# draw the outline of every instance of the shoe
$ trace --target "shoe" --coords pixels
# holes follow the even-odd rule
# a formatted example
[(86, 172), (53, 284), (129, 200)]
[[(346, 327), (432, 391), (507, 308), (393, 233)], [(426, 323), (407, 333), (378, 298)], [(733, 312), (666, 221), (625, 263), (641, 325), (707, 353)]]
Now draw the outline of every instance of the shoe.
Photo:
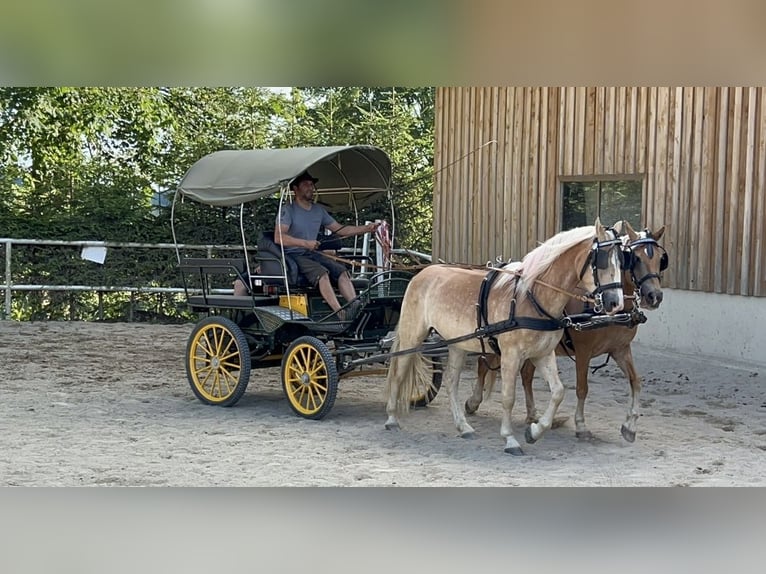
[(348, 322), (352, 321), (356, 318), (360, 311), (363, 305), (359, 299), (355, 299), (345, 308), (340, 310), (338, 313), (338, 319), (343, 322)]
[(356, 318), (362, 309), (363, 307), (363, 302), (359, 299), (354, 299), (350, 304), (348, 308), (349, 310), (349, 314), (352, 319)]

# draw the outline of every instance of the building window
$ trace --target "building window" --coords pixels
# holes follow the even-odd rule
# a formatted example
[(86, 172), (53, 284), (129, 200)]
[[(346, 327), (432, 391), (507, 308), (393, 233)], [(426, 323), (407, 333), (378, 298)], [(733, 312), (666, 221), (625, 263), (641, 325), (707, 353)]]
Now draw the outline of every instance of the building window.
[(575, 227), (591, 225), (598, 216), (603, 224), (610, 226), (620, 220), (627, 220), (637, 229), (642, 223), (642, 179), (623, 179), (615, 180), (563, 181), (562, 222), (562, 230), (567, 230)]

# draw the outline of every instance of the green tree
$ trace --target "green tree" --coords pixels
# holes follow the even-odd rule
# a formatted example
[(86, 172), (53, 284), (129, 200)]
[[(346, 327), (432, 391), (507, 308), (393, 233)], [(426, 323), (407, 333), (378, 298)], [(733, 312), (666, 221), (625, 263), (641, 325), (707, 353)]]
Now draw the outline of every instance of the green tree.
[[(392, 158), (396, 245), (429, 252), (431, 239), (434, 94), (433, 88), (364, 88), (358, 87), (294, 88), (287, 94), (251, 87), (188, 88), (0, 87), (0, 234), (5, 237), (153, 242), (171, 242), (170, 211), (165, 204), (187, 169), (202, 156), (215, 150), (365, 143), (382, 147)], [(34, 249), (14, 254), (14, 272), (22, 275), (16, 282), (47, 282), (58, 276), (60, 284), (116, 281), (178, 284), (172, 264), (149, 252), (124, 266), (125, 277), (89, 277), (70, 252), (53, 261)], [(176, 212), (178, 230), (186, 233), (181, 241), (196, 243), (240, 243), (236, 212), (231, 209), (213, 209), (188, 203)], [(76, 306), (70, 294), (62, 302), (57, 295), (45, 301), (35, 293), (26, 297), (27, 316), (65, 316), (62, 305), (92, 313), (93, 301), (85, 303), (85, 294)], [(277, 202), (245, 206), (255, 229), (273, 226)], [(374, 205), (359, 214), (361, 219), (389, 218), (389, 205)], [(116, 295), (105, 306), (119, 307)]]

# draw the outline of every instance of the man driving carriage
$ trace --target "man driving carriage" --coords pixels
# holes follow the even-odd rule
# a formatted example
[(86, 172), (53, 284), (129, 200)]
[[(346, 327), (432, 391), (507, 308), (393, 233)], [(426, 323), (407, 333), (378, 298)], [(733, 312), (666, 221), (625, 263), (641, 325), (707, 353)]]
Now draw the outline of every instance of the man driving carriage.
[(324, 228), (343, 238), (375, 231), (380, 223), (354, 226), (340, 224), (320, 205), (314, 202), (317, 180), (308, 171), (304, 171), (290, 182), (290, 188), (294, 194), (294, 202), (283, 205), (275, 223), (274, 238), (275, 242), (283, 246), (285, 254), (292, 258), (305, 278), (312, 287), (317, 287), (324, 300), (335, 313), (341, 310), (341, 305), (333, 288), (334, 284), (347, 302), (351, 302), (350, 306), (338, 315), (340, 320), (352, 320), (361, 306), (346, 266), (331, 259), (319, 251), (321, 244), (317, 239), (320, 229)]
[(359, 307), (355, 290), (346, 267), (319, 252), (320, 242), (316, 239), (322, 227), (341, 237), (349, 237), (375, 231), (379, 223), (356, 226), (341, 225), (320, 205), (314, 202), (317, 179), (310, 175), (308, 171), (304, 171), (290, 183), (290, 188), (294, 193), (294, 203), (283, 205), (276, 222), (274, 236), (276, 242), (282, 244), (284, 251), (294, 259), (300, 271), (312, 286), (318, 287), (321, 295), (334, 312), (342, 309), (333, 288), (334, 283), (346, 301), (352, 303), (348, 310), (347, 317), (339, 316), (342, 320), (352, 319)]

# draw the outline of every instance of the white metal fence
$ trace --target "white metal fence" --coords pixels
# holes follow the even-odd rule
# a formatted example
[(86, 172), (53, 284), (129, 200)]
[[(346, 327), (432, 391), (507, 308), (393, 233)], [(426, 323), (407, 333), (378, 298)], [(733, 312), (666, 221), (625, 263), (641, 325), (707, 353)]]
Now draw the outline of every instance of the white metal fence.
[[(0, 319), (10, 319), (12, 312), (13, 292), (36, 291), (89, 292), (98, 293), (99, 297), (105, 293), (137, 293), (158, 294), (163, 293), (174, 294), (185, 293), (179, 273), (176, 285), (170, 286), (92, 284), (14, 283), (13, 250), (14, 246), (31, 246), (47, 248), (81, 248), (81, 258), (93, 260), (95, 265), (109, 265), (108, 250), (113, 248), (134, 249), (156, 249), (173, 250), (173, 258), (177, 249), (185, 253), (197, 251), (204, 252), (206, 257), (210, 257), (219, 252), (244, 250), (241, 245), (206, 245), (162, 243), (154, 244), (118, 242), (45, 240), (0, 238), (0, 246), (4, 246), (0, 256), (4, 260), (5, 266), (4, 281), (0, 286), (0, 290), (4, 291), (4, 307)], [(395, 248), (392, 253), (402, 255), (416, 255), (426, 261), (430, 261), (430, 255)], [(91, 258), (92, 251), (100, 251), (101, 258)], [(381, 261), (382, 255), (378, 247), (377, 261)], [(370, 250), (370, 244), (366, 241), (363, 249)]]
[[(36, 246), (48, 248), (77, 247), (82, 249), (81, 258), (89, 258), (88, 250), (94, 248), (106, 250), (113, 248), (156, 249), (192, 251), (204, 252), (208, 258), (220, 251), (242, 251), (242, 245), (203, 245), (162, 243), (154, 244), (119, 242), (46, 240), (0, 238), (0, 246), (3, 246), (5, 268), (4, 281), (0, 286), (0, 290), (4, 290), (4, 307), (1, 319), (11, 318), (13, 291), (62, 291), (66, 292), (81, 291), (100, 293), (118, 292), (129, 293), (184, 293), (184, 288), (179, 277), (177, 286), (167, 287), (136, 285), (110, 285), (44, 284), (13, 283), (13, 246)], [(101, 264), (109, 264), (102, 260)]]

